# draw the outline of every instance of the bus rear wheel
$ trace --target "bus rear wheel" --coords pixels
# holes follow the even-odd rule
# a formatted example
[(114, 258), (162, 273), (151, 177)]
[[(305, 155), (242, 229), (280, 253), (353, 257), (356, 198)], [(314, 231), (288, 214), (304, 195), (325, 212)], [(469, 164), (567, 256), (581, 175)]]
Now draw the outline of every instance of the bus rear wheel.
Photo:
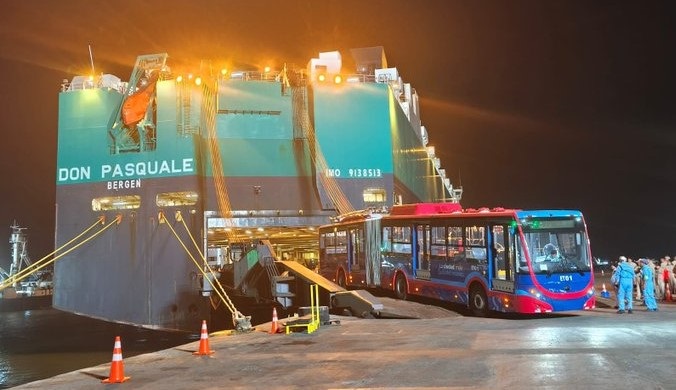
[(475, 316), (482, 317), (486, 317), (488, 310), (488, 304), (486, 294), (482, 288), (478, 286), (475, 286), (470, 289), (470, 300), (469, 305), (472, 312)]
[(404, 276), (400, 274), (398, 274), (395, 280), (395, 295), (398, 299), (402, 300), (406, 300), (408, 295), (407, 292), (407, 284), (406, 280)]

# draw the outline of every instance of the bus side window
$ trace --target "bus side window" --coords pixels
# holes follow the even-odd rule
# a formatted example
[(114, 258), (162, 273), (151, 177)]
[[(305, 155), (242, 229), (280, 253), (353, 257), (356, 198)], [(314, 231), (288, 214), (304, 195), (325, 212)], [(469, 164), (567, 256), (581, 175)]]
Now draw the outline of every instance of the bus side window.
[(325, 244), (324, 250), (327, 255), (336, 253), (335, 246), (335, 232), (331, 231), (332, 232), (327, 232), (325, 235), (324, 246)]
[(387, 226), (389, 227), (384, 227), (382, 233), (382, 246), (381, 251), (386, 254), (388, 254), (392, 252), (391, 231), (391, 227)]
[(468, 246), (466, 250), (466, 256), (467, 260), (472, 260), (471, 263), (484, 264), (487, 262), (485, 231), (486, 230), (484, 226), (467, 226), (465, 229), (465, 235)]
[(431, 226), (431, 255), (433, 259), (442, 259), (446, 258), (447, 253), (445, 227), (443, 226)]
[(450, 260), (457, 261), (464, 259), (464, 243), (462, 233), (462, 228), (458, 226), (448, 226), (448, 256)]
[(392, 251), (395, 253), (406, 254), (411, 255), (411, 228), (407, 226), (402, 227), (393, 227), (392, 232), (392, 236), (393, 246)]
[(341, 230), (336, 232), (335, 245), (335, 253), (340, 253), (342, 254), (347, 253), (347, 231), (345, 230)]

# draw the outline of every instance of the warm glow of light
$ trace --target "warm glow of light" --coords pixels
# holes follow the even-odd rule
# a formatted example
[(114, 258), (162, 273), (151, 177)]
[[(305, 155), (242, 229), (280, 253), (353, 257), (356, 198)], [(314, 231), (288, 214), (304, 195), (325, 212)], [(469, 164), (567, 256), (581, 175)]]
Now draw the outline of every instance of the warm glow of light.
[(342, 77), (340, 75), (336, 75), (334, 78), (334, 83), (336, 84), (340, 84), (342, 81)]
[(266, 66), (264, 69), (264, 72), (267, 73), (271, 71), (271, 70), (270, 66)]
[(221, 73), (224, 77), (228, 72), (229, 71), (225, 68), (222, 68), (224, 69), (221, 69)]
[(197, 77), (195, 80), (195, 84), (199, 86), (200, 84), (201, 86), (202, 81), (201, 77)]
[(183, 77), (184, 76), (181, 75), (177, 76), (176, 81), (177, 83), (181, 83), (183, 81)]
[(324, 74), (319, 74), (317, 77), (318, 81), (323, 82), (325, 81), (326, 77)]

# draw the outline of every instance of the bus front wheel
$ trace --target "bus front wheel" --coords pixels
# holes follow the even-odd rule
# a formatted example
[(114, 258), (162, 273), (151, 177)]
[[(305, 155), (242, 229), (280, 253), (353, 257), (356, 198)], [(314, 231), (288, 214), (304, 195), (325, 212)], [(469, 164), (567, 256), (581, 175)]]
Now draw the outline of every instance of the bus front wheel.
[(402, 300), (406, 300), (407, 298), (407, 285), (405, 277), (401, 274), (398, 274), (395, 280), (395, 294), (398, 299)]
[(472, 312), (475, 316), (484, 317), (487, 315), (488, 308), (488, 304), (486, 294), (482, 288), (478, 286), (473, 286), (470, 291), (470, 308)]

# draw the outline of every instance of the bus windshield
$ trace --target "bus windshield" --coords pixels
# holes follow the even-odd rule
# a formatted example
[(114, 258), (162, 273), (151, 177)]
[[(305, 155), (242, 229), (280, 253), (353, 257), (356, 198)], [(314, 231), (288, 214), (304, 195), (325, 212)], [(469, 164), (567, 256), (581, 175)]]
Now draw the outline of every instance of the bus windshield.
[(524, 252), (524, 248), (518, 248), (519, 268), (519, 273), (529, 273), (525, 253), (527, 251), (534, 273), (539, 274), (569, 273), (574, 272), (584, 273), (591, 270), (590, 260), (588, 255), (587, 238), (584, 232), (584, 227), (580, 221), (572, 218), (539, 218), (522, 225), (527, 248)]

